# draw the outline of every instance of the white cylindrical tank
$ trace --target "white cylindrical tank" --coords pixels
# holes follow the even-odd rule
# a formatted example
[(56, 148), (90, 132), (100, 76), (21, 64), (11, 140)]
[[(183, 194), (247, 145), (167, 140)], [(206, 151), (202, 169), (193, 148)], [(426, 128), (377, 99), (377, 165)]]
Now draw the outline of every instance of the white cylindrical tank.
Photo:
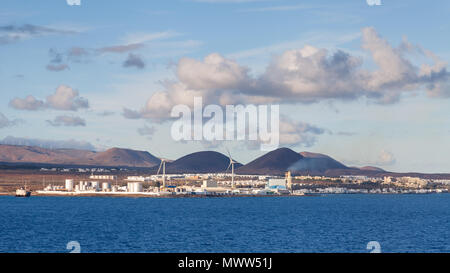
[(66, 179), (65, 182), (65, 189), (68, 191), (73, 191), (74, 185), (74, 180), (72, 179)]
[(143, 187), (141, 182), (130, 182), (128, 183), (127, 184), (127, 191), (130, 192), (143, 192)]
[(135, 192), (143, 192), (143, 188), (142, 183), (138, 182), (136, 182), (135, 185)]

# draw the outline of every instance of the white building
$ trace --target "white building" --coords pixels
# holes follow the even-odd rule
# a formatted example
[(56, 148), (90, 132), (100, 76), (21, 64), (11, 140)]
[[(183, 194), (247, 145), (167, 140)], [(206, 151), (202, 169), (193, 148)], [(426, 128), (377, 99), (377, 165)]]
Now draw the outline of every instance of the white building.
[(218, 186), (217, 183), (217, 181), (213, 180), (204, 180), (203, 183), (202, 188), (214, 188)]
[(282, 179), (276, 178), (278, 179), (269, 179), (269, 180), (266, 187), (270, 189), (275, 189), (277, 188), (286, 189), (286, 179)]
[(68, 191), (73, 191), (74, 187), (74, 180), (72, 179), (66, 179), (65, 182), (65, 189)]
[(146, 182), (150, 181), (150, 177), (136, 176), (128, 176), (126, 180), (129, 181), (142, 182)]
[(98, 180), (116, 180), (117, 178), (117, 176), (113, 175), (92, 175), (88, 178)]

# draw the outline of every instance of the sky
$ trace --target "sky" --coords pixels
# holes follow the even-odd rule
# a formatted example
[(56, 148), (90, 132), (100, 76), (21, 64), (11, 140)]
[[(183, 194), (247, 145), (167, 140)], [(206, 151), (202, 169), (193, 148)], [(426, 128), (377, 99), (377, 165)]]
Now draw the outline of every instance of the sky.
[(156, 156), (172, 159), (200, 150), (213, 150), (224, 153), (228, 148), (236, 161), (246, 163), (265, 153), (248, 141), (209, 142), (205, 141), (175, 141), (171, 136), (170, 110), (177, 104), (192, 105), (194, 96), (202, 96), (204, 104), (255, 104), (280, 105), (280, 145), (294, 150), (324, 153), (350, 166), (377, 166), (391, 171), (406, 172), (450, 172), (450, 73), (447, 68), (450, 57), (450, 5), (449, 1), (381, 0), (381, 5), (369, 5), (366, 0), (331, 1), (245, 0), (205, 0), (127, 1), (81, 0), (79, 5), (69, 5), (66, 0), (2, 0), (0, 11), (0, 143), (35, 145), (56, 148), (64, 147), (103, 150), (114, 146), (148, 151)]

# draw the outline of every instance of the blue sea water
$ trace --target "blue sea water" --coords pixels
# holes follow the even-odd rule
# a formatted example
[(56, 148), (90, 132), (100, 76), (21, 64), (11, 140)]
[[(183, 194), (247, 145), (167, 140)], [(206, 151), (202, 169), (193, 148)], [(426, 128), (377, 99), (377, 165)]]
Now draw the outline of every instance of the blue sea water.
[(68, 241), (78, 241), (82, 252), (370, 252), (366, 248), (368, 241), (379, 241), (382, 252), (450, 252), (450, 193), (429, 195), (331, 195), (312, 197), (253, 197), (231, 198), (119, 198), (97, 197), (44, 197), (18, 198), (6, 196), (0, 197), (0, 252), (70, 252), (66, 248)]

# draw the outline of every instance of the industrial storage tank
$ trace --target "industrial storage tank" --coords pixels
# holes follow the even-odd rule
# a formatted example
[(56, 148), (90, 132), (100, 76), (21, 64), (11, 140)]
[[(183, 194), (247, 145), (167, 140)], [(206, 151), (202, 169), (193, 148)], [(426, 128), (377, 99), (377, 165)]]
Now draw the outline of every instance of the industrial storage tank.
[(142, 183), (138, 182), (131, 182), (127, 183), (127, 191), (130, 192), (143, 192), (143, 188)]
[(136, 182), (135, 185), (135, 192), (143, 192), (143, 188), (142, 183), (138, 182)]
[(74, 180), (72, 179), (66, 179), (65, 182), (65, 189), (68, 191), (73, 191), (74, 185)]

